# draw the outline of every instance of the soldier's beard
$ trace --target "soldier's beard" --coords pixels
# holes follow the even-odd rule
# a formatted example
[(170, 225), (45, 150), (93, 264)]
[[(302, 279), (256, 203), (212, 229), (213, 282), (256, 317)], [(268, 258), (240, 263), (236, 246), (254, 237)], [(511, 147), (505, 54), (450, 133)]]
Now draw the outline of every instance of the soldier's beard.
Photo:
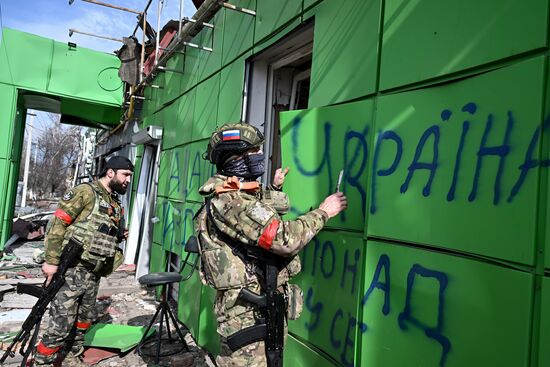
[(108, 184), (110, 189), (118, 194), (123, 195), (125, 194), (127, 190), (127, 186), (126, 186), (121, 182), (115, 179), (111, 179)]

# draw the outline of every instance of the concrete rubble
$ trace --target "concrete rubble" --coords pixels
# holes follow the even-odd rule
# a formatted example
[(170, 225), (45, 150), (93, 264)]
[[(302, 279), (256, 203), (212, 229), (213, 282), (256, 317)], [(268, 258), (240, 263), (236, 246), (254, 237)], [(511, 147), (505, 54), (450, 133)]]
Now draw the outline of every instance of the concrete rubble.
[[(43, 249), (43, 241), (33, 241), (13, 244), (0, 261), (0, 354), (7, 348), (13, 335), (19, 331), (21, 326), (29, 313), (36, 300), (33, 296), (16, 293), (14, 285), (21, 281), (29, 283), (40, 284), (44, 281), (41, 273), (40, 264), (36, 264), (33, 259), (33, 254)], [(97, 304), (98, 323), (138, 326), (147, 326), (156, 310), (157, 303), (154, 296), (154, 290), (141, 287), (135, 278), (135, 268), (131, 266), (123, 266), (110, 276), (101, 280)], [(149, 366), (187, 366), (214, 367), (211, 356), (197, 345), (184, 326), (180, 325), (185, 336), (190, 352), (181, 352), (172, 356), (162, 357), (158, 364), (154, 364), (152, 358), (147, 356), (141, 357), (135, 352), (135, 348), (123, 354), (118, 350), (102, 348), (89, 348), (82, 359), (68, 358), (62, 361), (62, 366), (88, 366), (93, 365), (102, 367)], [(3, 366), (19, 366), (22, 357), (17, 352), (16, 357), (7, 359)], [(45, 328), (48, 317), (47, 312), (42, 321), (41, 331)]]

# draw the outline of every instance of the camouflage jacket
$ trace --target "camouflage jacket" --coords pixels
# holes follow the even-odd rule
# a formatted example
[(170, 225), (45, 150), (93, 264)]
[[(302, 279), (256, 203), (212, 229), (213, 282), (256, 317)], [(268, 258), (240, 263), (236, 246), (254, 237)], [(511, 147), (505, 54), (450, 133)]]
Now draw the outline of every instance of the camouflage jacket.
[[(259, 281), (251, 264), (245, 264), (220, 238), (220, 232), (235, 240), (236, 244), (243, 246), (259, 246), (275, 254), (285, 257), (294, 257), (285, 269), (279, 273), (278, 285), (290, 293), (302, 295), (295, 286), (289, 291), (287, 281), (300, 271), (300, 262), (297, 254), (324, 226), (328, 218), (327, 214), (318, 208), (290, 221), (281, 220), (281, 210), (288, 207), (288, 202), (282, 204), (273, 199), (273, 193), (261, 189), (256, 192), (248, 192), (237, 190), (216, 194), (216, 187), (222, 185), (227, 176), (215, 175), (206, 182), (199, 190), (202, 196), (211, 197), (210, 210), (213, 220), (208, 220), (207, 210), (202, 210), (197, 217), (195, 224), (195, 231), (198, 235), (201, 248), (201, 264), (203, 281), (219, 291), (217, 303), (216, 312), (219, 317), (232, 317), (246, 311), (246, 306), (237, 304), (238, 293), (244, 286), (254, 291), (260, 290)], [(301, 299), (289, 303), (289, 308), (297, 307), (301, 309)]]
[(82, 184), (75, 187), (67, 192), (60, 201), (57, 209), (49, 223), (46, 231), (45, 246), (46, 251), (45, 255), (46, 263), (54, 265), (58, 265), (60, 261), (60, 257), (67, 231), (70, 226), (86, 219), (93, 212), (96, 198), (96, 190), (99, 194), (100, 200), (100, 209), (104, 214), (108, 214), (114, 225), (118, 225), (119, 221), (122, 216), (122, 208), (117, 195), (113, 193), (108, 192), (98, 180), (90, 184)]

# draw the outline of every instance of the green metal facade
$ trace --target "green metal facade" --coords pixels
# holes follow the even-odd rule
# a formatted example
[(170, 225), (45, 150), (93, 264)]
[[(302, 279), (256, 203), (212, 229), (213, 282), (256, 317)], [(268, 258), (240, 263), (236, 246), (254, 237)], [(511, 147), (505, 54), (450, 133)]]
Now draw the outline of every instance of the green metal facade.
[(83, 48), (73, 48), (65, 44), (34, 35), (10, 29), (3, 28), (0, 46), (0, 124), (2, 131), (0, 139), (0, 210), (3, 219), (0, 228), (0, 251), (10, 235), (18, 177), (27, 108), (64, 114), (68, 119), (75, 118), (75, 124), (83, 121), (114, 125), (119, 123), (122, 111), (122, 82), (118, 76), (119, 60), (115, 56)]
[[(231, 2), (258, 12), (255, 17), (223, 9), (214, 17), (215, 30), (204, 29), (194, 41), (214, 47), (212, 54), (190, 49), (169, 61), (168, 68), (183, 68), (186, 74), (164, 73), (153, 82), (165, 89), (147, 89), (144, 123), (165, 126), (157, 211), (160, 222), (155, 226), (151, 270), (164, 269), (166, 250), (184, 255), (182, 246), (192, 232), (192, 217), (201, 202), (196, 190), (214, 169), (201, 158), (209, 134), (217, 124), (238, 120), (241, 112), (246, 59), (264, 50), (305, 21), (315, 20), (309, 109), (281, 113), (283, 164), (291, 169), (284, 189), (290, 196), (294, 214), (304, 212), (334, 190), (339, 170), (345, 169), (343, 189), (350, 201), (349, 210), (329, 222), (326, 229), (302, 252), (303, 271), (296, 280), (304, 291), (305, 306), (301, 319), (289, 323), (290, 334), (285, 354), (287, 366), (500, 366), (547, 366), (550, 362), (550, 230), (548, 225), (550, 101), (548, 94), (548, 0), (449, 1), (423, 0), (251, 0)], [(216, 352), (215, 322), (211, 313), (214, 293), (196, 277), (180, 285), (179, 314), (200, 344)]]

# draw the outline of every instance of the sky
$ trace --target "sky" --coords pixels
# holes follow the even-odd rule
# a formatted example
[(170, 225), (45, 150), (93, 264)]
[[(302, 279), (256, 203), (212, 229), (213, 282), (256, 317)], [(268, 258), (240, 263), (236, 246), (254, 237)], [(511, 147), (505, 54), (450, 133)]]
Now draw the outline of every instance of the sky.
[[(0, 27), (7, 27), (31, 33), (62, 42), (74, 42), (79, 46), (110, 53), (120, 48), (121, 43), (75, 33), (69, 38), (69, 29), (72, 28), (81, 31), (120, 39), (131, 35), (136, 25), (136, 14), (113, 9), (79, 0), (74, 0), (73, 4), (69, 6), (69, 0), (0, 0)], [(161, 29), (169, 19), (179, 19), (179, 12), (180, 0), (164, 0), (161, 13)], [(145, 8), (148, 0), (97, 0), (101, 2), (141, 11)], [(147, 18), (151, 26), (156, 30), (157, 26), (157, 12), (160, 0), (152, 0), (147, 14)], [(196, 9), (190, 0), (184, 0), (184, 16), (190, 17), (195, 13)], [(141, 41), (141, 31), (138, 29), (138, 37)]]
[[(11, 28), (49, 38), (62, 42), (74, 42), (80, 47), (85, 47), (104, 52), (111, 53), (120, 48), (122, 44), (118, 42), (74, 33), (72, 37), (69, 37), (69, 28), (81, 31), (119, 39), (131, 35), (137, 23), (136, 14), (106, 7), (79, 0), (74, 0), (73, 4), (69, 6), (69, 0), (0, 0), (0, 36), (2, 27)], [(179, 12), (180, 0), (164, 0), (161, 13), (161, 28), (171, 19), (179, 19)], [(51, 118), (47, 113), (40, 111), (34, 111), (37, 115), (32, 124), (34, 128), (33, 140), (46, 131), (52, 122)], [(101, 2), (141, 11), (145, 8), (148, 0), (96, 0)], [(157, 26), (157, 15), (159, 0), (152, 0), (147, 14), (147, 18), (151, 26), (156, 30)], [(184, 16), (191, 17), (197, 10), (190, 0), (184, 0)], [(138, 38), (141, 43), (141, 30), (137, 31)], [(28, 115), (27, 120), (27, 130), (30, 123)]]

